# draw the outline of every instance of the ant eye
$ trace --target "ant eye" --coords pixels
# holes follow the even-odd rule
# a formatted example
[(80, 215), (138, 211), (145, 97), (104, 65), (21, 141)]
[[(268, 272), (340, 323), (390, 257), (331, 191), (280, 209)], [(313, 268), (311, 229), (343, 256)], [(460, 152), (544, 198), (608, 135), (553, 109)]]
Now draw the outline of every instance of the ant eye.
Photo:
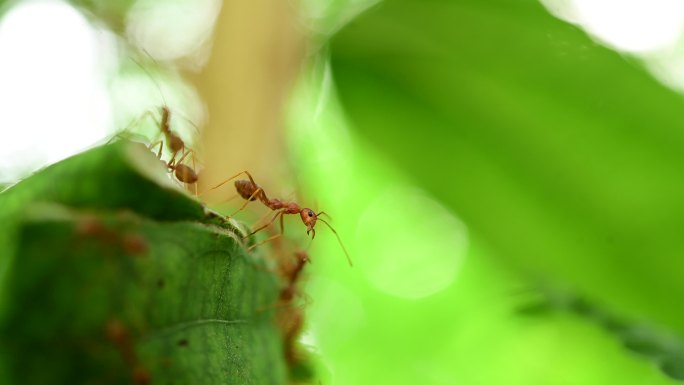
[(315, 216), (314, 215), (313, 211), (309, 210), (308, 212), (308, 216), (311, 217)]

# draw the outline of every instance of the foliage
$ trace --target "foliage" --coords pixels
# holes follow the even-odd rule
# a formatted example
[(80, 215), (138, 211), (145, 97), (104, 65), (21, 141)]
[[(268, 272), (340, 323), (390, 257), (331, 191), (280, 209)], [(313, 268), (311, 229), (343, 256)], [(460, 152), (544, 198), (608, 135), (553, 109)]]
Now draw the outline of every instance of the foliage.
[[(682, 97), (652, 77), (638, 61), (597, 45), (581, 30), (554, 18), (536, 1), (429, 1), (387, 0), (351, 22), (332, 39), (329, 51), (333, 87), (303, 104), (318, 115), (305, 118), (307, 108), (296, 109), (293, 127), (308, 123), (313, 127), (304, 134), (295, 129), (299, 159), (318, 195), (331, 195), (325, 210), (344, 213), (342, 232), (365, 242), (351, 244), (361, 275), (326, 266), (326, 273), (355, 297), (324, 298), (359, 314), (360, 323), (338, 339), (323, 325), (318, 338), (331, 363), (349, 369), (336, 371), (342, 383), (516, 383), (671, 383), (680, 369), (684, 316), (677, 303), (684, 293), (681, 231), (684, 213)], [(423, 264), (430, 267), (440, 258), (425, 238), (409, 240), (393, 225), (421, 211), (409, 205), (387, 205), (375, 227), (359, 229), (372, 205), (393, 195), (383, 193), (406, 183), (430, 194), (466, 223), (471, 241), (465, 263), (454, 284), (434, 296), (410, 301), (392, 294), (374, 281), (374, 266), (382, 262), (368, 239), (424, 244)], [(528, 318), (516, 311), (541, 280), (590, 303), (596, 314), (608, 315), (628, 327), (624, 335), (579, 312), (544, 312)], [(326, 88), (326, 64), (315, 64), (301, 88)], [(628, 343), (629, 331), (639, 330), (643, 344), (658, 347), (649, 354), (636, 355)], [(401, 257), (384, 266), (406, 281), (411, 275), (400, 275)], [(418, 220), (412, 231), (419, 232), (430, 223)], [(316, 290), (332, 290), (329, 283), (318, 282)], [(374, 369), (401, 366), (395, 374)], [(377, 358), (371, 363), (358, 355), (360, 351)], [(415, 266), (414, 275), (420, 275), (424, 266)]]
[(79, 155), (49, 167), (0, 194), (2, 208), (2, 262), (0, 314), (0, 362), (3, 384), (90, 383), (224, 383), (228, 380), (243, 384), (284, 384), (287, 376), (280, 333), (274, 321), (280, 284), (257, 254), (246, 253), (240, 239), (244, 234), (239, 225), (207, 210), (171, 183), (162, 164), (143, 145), (120, 141)]

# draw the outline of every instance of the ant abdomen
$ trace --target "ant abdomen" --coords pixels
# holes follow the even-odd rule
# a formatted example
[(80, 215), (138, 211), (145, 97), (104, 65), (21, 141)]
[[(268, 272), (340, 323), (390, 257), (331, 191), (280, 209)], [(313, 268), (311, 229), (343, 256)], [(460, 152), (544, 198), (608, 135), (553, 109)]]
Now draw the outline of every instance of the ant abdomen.
[(178, 180), (184, 183), (192, 184), (197, 182), (198, 177), (195, 171), (190, 167), (184, 164), (176, 164), (174, 167), (174, 174)]
[(235, 186), (238, 193), (243, 199), (251, 201), (255, 201), (257, 199), (256, 192), (259, 188), (257, 185), (248, 180), (235, 180)]

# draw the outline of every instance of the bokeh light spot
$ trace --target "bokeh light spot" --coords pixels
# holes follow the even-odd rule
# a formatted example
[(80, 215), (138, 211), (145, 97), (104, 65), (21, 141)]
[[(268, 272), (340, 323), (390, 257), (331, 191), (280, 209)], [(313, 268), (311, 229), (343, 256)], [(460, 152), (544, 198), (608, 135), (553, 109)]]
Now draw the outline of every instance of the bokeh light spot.
[(421, 191), (410, 187), (393, 187), (383, 193), (366, 208), (358, 223), (355, 244), (363, 246), (364, 258), (362, 266), (370, 281), (382, 291), (403, 298), (418, 299), (434, 294), (448, 287), (454, 280), (468, 248), (468, 236), (466, 226), (444, 207)]
[(105, 87), (107, 64), (106, 60), (114, 57), (113, 38), (105, 32), (93, 28), (77, 10), (63, 1), (23, 3), (10, 10), (0, 23), (0, 119), (0, 154), (0, 179), (4, 182), (12, 182), (38, 167), (55, 162), (86, 148), (110, 133), (111, 111), (108, 94)]
[(142, 0), (136, 2), (129, 15), (127, 22), (126, 32), (131, 40), (154, 57), (163, 60), (171, 60), (195, 53), (210, 39), (221, 5), (220, 0), (173, 0), (162, 2), (151, 0)]
[(684, 24), (684, 3), (680, 0), (540, 0), (550, 12), (562, 19), (580, 25), (595, 37), (609, 45), (623, 51), (638, 53), (648, 52), (673, 46), (680, 38)]

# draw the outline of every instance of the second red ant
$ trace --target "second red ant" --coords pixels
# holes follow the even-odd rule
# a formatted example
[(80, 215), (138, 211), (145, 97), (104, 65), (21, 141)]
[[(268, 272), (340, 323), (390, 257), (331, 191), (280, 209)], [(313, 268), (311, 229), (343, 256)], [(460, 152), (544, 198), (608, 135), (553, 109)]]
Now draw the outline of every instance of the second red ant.
[(250, 173), (246, 171), (242, 171), (219, 184), (211, 188), (211, 190), (215, 189), (234, 179), (243, 174), (247, 176), (249, 180), (239, 180), (235, 181), (235, 186), (238, 193), (243, 199), (247, 200), (236, 213), (242, 210), (249, 202), (258, 200), (267, 207), (277, 212), (270, 221), (254, 230), (245, 237), (253, 235), (267, 227), (280, 218), (280, 225), (281, 233), (271, 237), (251, 247), (252, 248), (260, 244), (280, 236), (284, 233), (283, 215), (291, 214), (299, 214), (301, 219), (307, 230), (307, 235), (311, 232), (313, 240), (315, 236), (315, 226), (318, 220), (327, 225), (335, 235), (347, 258), (349, 265), (353, 266), (351, 259), (339, 235), (333, 227), (326, 221), (319, 216), (324, 215), (328, 215), (324, 212), (315, 213), (311, 208), (302, 207), (297, 203), (292, 201), (288, 202), (277, 199), (269, 199), (263, 189), (254, 180)]
[[(187, 184), (195, 184), (198, 180), (198, 176), (194, 168), (194, 151), (188, 148), (183, 140), (179, 135), (172, 131), (170, 126), (171, 116), (171, 111), (168, 107), (160, 86), (149, 71), (140, 63), (134, 59), (132, 59), (142, 70), (146, 72), (157, 88), (161, 96), (164, 103), (160, 108), (160, 118), (158, 121), (151, 111), (147, 111), (132, 124), (133, 126), (147, 117), (151, 118), (159, 129), (164, 138), (149, 145), (149, 148), (152, 149), (158, 146), (157, 157), (162, 159), (162, 150), (165, 143), (171, 154), (171, 158), (168, 162), (164, 162), (165, 166), (172, 172), (178, 181)], [(190, 155), (192, 155), (193, 167), (184, 164), (183, 161)], [(180, 153), (180, 159), (176, 160), (176, 158)], [(154, 59), (150, 57), (154, 62)]]
[[(168, 169), (173, 172), (177, 180), (183, 183), (190, 184), (195, 184), (198, 180), (198, 175), (193, 168), (183, 163), (183, 162), (187, 156), (194, 153), (194, 151), (186, 149), (183, 142), (181, 149), (182, 149), (182, 155), (176, 162), (176, 158), (178, 151), (173, 152), (172, 158), (168, 162), (164, 162)], [(157, 158), (161, 159), (163, 142), (162, 140), (157, 143), (152, 145), (150, 148), (158, 145), (159, 147), (157, 154)], [(176, 136), (176, 138), (181, 139)]]
[(297, 341), (304, 325), (304, 316), (302, 306), (294, 304), (295, 298), (301, 295), (299, 288), (302, 272), (306, 264), (310, 262), (309, 256), (303, 251), (298, 251), (294, 253), (295, 258), (294, 263), (285, 260), (281, 261), (280, 270), (280, 274), (285, 281), (285, 285), (281, 290), (279, 295), (277, 321), (283, 335), (284, 343), (284, 355), (291, 368), (300, 362), (300, 355), (298, 351), (298, 345)]

